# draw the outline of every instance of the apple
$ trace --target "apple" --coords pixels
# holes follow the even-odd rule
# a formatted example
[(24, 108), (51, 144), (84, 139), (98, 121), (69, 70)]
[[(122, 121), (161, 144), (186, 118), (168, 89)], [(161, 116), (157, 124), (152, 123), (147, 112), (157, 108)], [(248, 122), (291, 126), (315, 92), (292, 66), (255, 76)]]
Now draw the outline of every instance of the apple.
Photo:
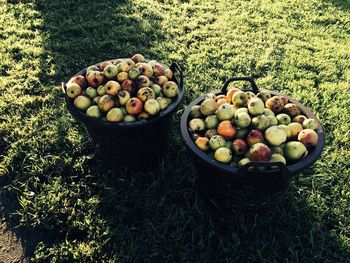
[(275, 116), (275, 114), (272, 110), (265, 108), (264, 109), (263, 114), (266, 116)]
[(97, 66), (93, 65), (91, 66), (89, 66), (86, 71), (86, 77), (90, 71), (100, 71), (100, 70)]
[(209, 148), (209, 139), (205, 137), (198, 137), (195, 142), (195, 143), (199, 149), (201, 149), (203, 151), (207, 151)]
[(278, 121), (276, 117), (271, 115), (267, 116), (267, 117), (269, 121), (269, 127), (278, 125)]
[(297, 161), (306, 156), (308, 152), (307, 149), (304, 144), (298, 141), (291, 141), (287, 143), (284, 149), (284, 155), (287, 160), (292, 161)]
[(210, 115), (206, 117), (204, 121), (205, 125), (206, 128), (208, 129), (217, 128), (218, 124), (219, 124), (219, 120), (216, 115)]
[(102, 96), (106, 94), (106, 87), (102, 85), (97, 88), (97, 92), (99, 96)]
[(269, 98), (270, 100), (271, 96), (270, 92), (269, 92), (265, 90), (261, 90), (257, 95), (258, 99), (259, 98), (264, 102), (266, 102)]
[(150, 114), (144, 111), (143, 111), (137, 115), (137, 118), (140, 119), (146, 119), (150, 117)]
[(156, 64), (152, 65), (153, 75), (156, 76), (164, 75), (165, 70), (163, 66), (159, 63), (154, 63)]
[(90, 71), (87, 75), (87, 81), (90, 87), (96, 88), (101, 85), (104, 81), (105, 79), (103, 73), (99, 71)]
[(124, 122), (132, 122), (136, 120), (136, 118), (132, 115), (125, 115), (124, 120)]
[(86, 95), (92, 99), (96, 97), (98, 95), (97, 90), (91, 87), (88, 87), (86, 90)]
[(258, 130), (254, 129), (250, 131), (247, 136), (247, 140), (246, 140), (249, 146), (251, 146), (257, 143), (261, 143), (264, 142), (264, 136), (262, 132)]
[(282, 95), (278, 96), (281, 98), (285, 106), (289, 101), (289, 100), (287, 96)]
[(147, 63), (140, 63), (138, 67), (138, 68), (142, 75), (147, 76), (145, 77), (151, 78), (153, 75), (153, 70), (151, 65)]
[(137, 95), (138, 99), (139, 99), (143, 102), (145, 102), (150, 99), (154, 99), (156, 98), (156, 94), (155, 93), (151, 88), (147, 87), (144, 87), (138, 90)]
[(231, 104), (230, 103), (226, 98), (222, 98), (220, 99), (216, 99), (217, 105), (219, 106), (223, 104), (228, 104), (233, 105)]
[(91, 105), (91, 101), (90, 98), (87, 97), (82, 95), (80, 95), (75, 98), (74, 103), (75, 107), (82, 111), (84, 111), (88, 109)]
[(217, 129), (208, 129), (205, 133), (205, 137), (209, 138), (209, 139), (215, 135), (219, 134), (217, 133)]
[(117, 59), (113, 61), (112, 64), (117, 65), (124, 61), (123, 59)]
[(276, 113), (280, 112), (283, 108), (284, 107), (284, 103), (281, 97), (279, 96), (275, 96), (266, 100), (265, 104), (266, 108), (270, 109), (271, 110), (275, 113)]
[(143, 111), (143, 104), (138, 98), (132, 97), (134, 98), (129, 99), (126, 104), (126, 107), (128, 114), (133, 115), (137, 115)]
[(278, 114), (276, 117), (278, 121), (279, 124), (283, 124), (286, 125), (290, 123), (291, 122), (291, 118), (289, 117), (290, 116), (284, 113), (280, 113), (282, 114)]
[(233, 139), (236, 133), (237, 128), (232, 126), (232, 125), (231, 121), (226, 120), (221, 122), (220, 122), (217, 129), (219, 135), (223, 136), (224, 138), (228, 140)]
[(251, 122), (253, 127), (260, 130), (264, 130), (268, 128), (270, 123), (269, 119), (264, 115), (261, 115), (254, 117)]
[(124, 90), (120, 91), (118, 93), (118, 100), (120, 104), (121, 105), (125, 105), (126, 103), (130, 98), (131, 97), (129, 92)]
[(299, 141), (304, 144), (308, 148), (316, 146), (318, 141), (318, 135), (314, 130), (310, 129), (303, 129), (298, 135), (298, 141)]
[(156, 84), (151, 84), (151, 89), (153, 89), (153, 90), (158, 97), (160, 95), (162, 90), (160, 86)]
[(206, 130), (205, 129), (205, 122), (201, 119), (199, 118), (195, 118), (191, 120), (190, 121), (188, 126), (192, 132), (197, 132)]
[(166, 98), (172, 98), (176, 97), (179, 92), (178, 86), (175, 82), (171, 81), (168, 81), (164, 83), (162, 87), (162, 92)]
[(117, 66), (113, 64), (110, 64), (106, 66), (103, 71), (104, 76), (108, 78), (109, 79), (116, 79), (116, 78), (118, 74), (119, 73), (118, 68)]
[(272, 154), (278, 154), (282, 155), (284, 154), (283, 152), (283, 148), (281, 146), (280, 144), (280, 146), (276, 146), (270, 147)]
[(213, 93), (208, 93), (205, 95), (205, 99), (209, 99), (207, 98), (212, 99), (216, 100), (217, 96)]
[(94, 106), (91, 106), (87, 109), (86, 114), (87, 115), (91, 117), (99, 118), (101, 117), (101, 113), (99, 107), (96, 105), (92, 105)]
[(94, 96), (92, 103), (98, 105), (99, 99), (100, 101), (101, 96), (96, 96), (95, 98)]
[(271, 126), (273, 127), (269, 127), (265, 132), (265, 138), (268, 143), (273, 146), (278, 146), (285, 142), (287, 140), (287, 136), (283, 128), (279, 126)]
[(226, 103), (221, 105), (220, 105), (216, 111), (216, 115), (219, 120), (229, 120), (233, 118), (234, 116), (235, 111), (235, 107), (231, 104)]
[(163, 86), (168, 80), (168, 78), (164, 76), (159, 76), (154, 79), (155, 84), (160, 85), (158, 86)]
[(156, 99), (158, 102), (160, 106), (160, 110), (164, 110), (165, 109), (170, 105), (171, 101), (169, 102), (170, 101), (166, 98), (162, 97), (157, 97)]
[(226, 148), (227, 147), (223, 147), (216, 149), (216, 150), (214, 154), (214, 158), (218, 161), (222, 163), (229, 163), (232, 159), (232, 154), (231, 150)]
[(111, 80), (109, 81), (105, 84), (106, 92), (109, 95), (116, 96), (121, 89), (121, 88), (120, 84), (116, 81)]
[(157, 100), (153, 99), (150, 99), (146, 101), (144, 107), (146, 112), (150, 114), (150, 115), (154, 115), (158, 114), (160, 110), (160, 106)]
[(155, 65), (155, 64), (159, 62), (155, 60), (151, 60), (147, 62), (149, 63), (148, 64), (151, 66)]
[(207, 116), (215, 113), (215, 112), (217, 108), (217, 104), (214, 99), (210, 98), (207, 98), (201, 103), (200, 108), (201, 113), (205, 116)]
[(303, 130), (303, 126), (300, 123), (294, 122), (287, 124), (287, 127), (290, 131), (290, 138), (295, 139), (296, 139), (300, 131), (301, 132)]
[(82, 94), (82, 90), (81, 86), (75, 83), (68, 84), (67, 82), (67, 84), (66, 93), (68, 97), (74, 99), (80, 95)]
[(292, 122), (297, 122), (301, 124), (303, 124), (303, 122), (308, 118), (306, 116), (302, 115), (297, 115), (299, 116), (295, 116), (292, 120)]
[(131, 59), (136, 63), (143, 62), (145, 61), (145, 59), (143, 55), (139, 54), (134, 54), (136, 55), (133, 55)]
[(128, 65), (128, 69), (127, 70), (128, 72), (132, 69), (136, 67), (136, 66), (135, 62), (131, 59), (126, 59), (125, 61)]
[(288, 103), (283, 107), (282, 112), (287, 114), (292, 118), (301, 114), (301, 110), (300, 109), (296, 104), (292, 103)]
[(248, 109), (251, 114), (255, 116), (260, 115), (264, 112), (265, 107), (264, 106), (264, 102), (259, 98), (255, 97), (251, 99), (250, 99), (247, 104)]
[(128, 77), (133, 80), (139, 77), (141, 74), (139, 70), (140, 69), (134, 68), (132, 68), (128, 73)]
[(145, 76), (142, 75), (138, 77), (135, 81), (136, 86), (137, 88), (148, 87), (151, 85), (149, 78)]
[(121, 89), (128, 92), (132, 95), (134, 95), (136, 92), (135, 84), (134, 81), (130, 80), (131, 79), (127, 79), (123, 81), (121, 85)]
[(120, 83), (121, 83), (126, 80), (128, 79), (128, 73), (126, 72), (122, 72), (118, 73), (117, 77), (117, 81)]
[(124, 115), (121, 109), (119, 108), (113, 108), (109, 110), (106, 116), (107, 120), (111, 122), (118, 122), (123, 121), (124, 117)]
[(87, 82), (86, 78), (82, 75), (78, 75), (73, 77), (68, 81), (67, 85), (69, 83), (75, 83), (79, 85), (79, 86), (83, 88), (87, 86)]
[(283, 124), (279, 125), (278, 126), (283, 128), (287, 136), (287, 139), (291, 138), (291, 131), (289, 128), (288, 130), (288, 126)]
[(250, 91), (246, 91), (248, 92), (244, 92), (246, 93), (248, 97), (248, 101), (253, 98), (257, 96), (252, 92)]
[(246, 105), (247, 101), (248, 101), (248, 97), (246, 93), (242, 91), (238, 91), (234, 93), (232, 97), (232, 103), (237, 106), (242, 106)]
[(211, 137), (209, 141), (210, 148), (215, 151), (217, 149), (221, 147), (225, 147), (226, 143), (225, 139), (221, 136), (219, 135), (215, 135)]
[(249, 112), (248, 108), (244, 107), (236, 109), (235, 113), (235, 117), (240, 113), (249, 113)]
[(308, 129), (317, 130), (319, 125), (318, 126), (318, 122), (314, 119), (310, 118), (311, 119), (307, 119), (302, 123), (304, 124), (302, 124), (305, 129)]
[(129, 69), (129, 65), (125, 60), (123, 61), (117, 65), (118, 69), (119, 72), (123, 72), (127, 73)]
[(240, 113), (239, 114), (235, 116), (234, 121), (237, 126), (241, 128), (245, 128), (249, 126), (251, 122), (251, 118), (248, 113), (242, 112)]
[(232, 102), (232, 98), (235, 93), (242, 90), (239, 89), (237, 88), (232, 88), (228, 90), (226, 94), (227, 100), (230, 102)]
[(268, 146), (262, 143), (254, 143), (256, 144), (252, 145), (249, 151), (249, 153), (251, 160), (256, 161), (267, 161), (270, 159), (271, 155), (271, 151)]
[(244, 158), (240, 160), (237, 165), (239, 167), (241, 167), (245, 165), (250, 162), (252, 161), (248, 158)]
[(112, 63), (108, 61), (103, 61), (105, 62), (100, 63), (99, 68), (100, 71), (104, 71), (104, 70), (107, 66), (112, 64)]
[(167, 77), (168, 81), (169, 80), (173, 79), (173, 74), (172, 70), (168, 69), (165, 69), (164, 72), (164, 76)]
[(284, 164), (286, 164), (286, 160), (282, 154), (274, 153), (272, 153), (269, 161), (272, 162), (280, 162)]
[(114, 107), (115, 103), (113, 99), (112, 100), (112, 96), (108, 95), (103, 95), (100, 99), (98, 104), (100, 109), (104, 112), (108, 112), (110, 109)]
[(241, 128), (237, 129), (236, 133), (235, 138), (242, 139), (243, 139), (248, 135), (249, 131), (249, 129), (245, 128)]
[(203, 116), (203, 114), (201, 112), (200, 107), (201, 109), (200, 105), (194, 105), (191, 109), (190, 116), (193, 118), (198, 118)]
[(237, 139), (233, 141), (232, 146), (233, 151), (236, 155), (240, 156), (245, 155), (248, 150), (248, 146), (246, 142), (244, 140), (240, 139)]

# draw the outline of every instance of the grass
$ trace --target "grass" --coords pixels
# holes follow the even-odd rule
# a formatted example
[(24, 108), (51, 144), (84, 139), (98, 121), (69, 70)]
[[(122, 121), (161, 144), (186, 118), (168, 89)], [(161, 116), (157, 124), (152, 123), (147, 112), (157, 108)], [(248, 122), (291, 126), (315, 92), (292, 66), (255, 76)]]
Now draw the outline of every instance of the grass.
[[(297, 262), (350, 262), (350, 112), (350, 56), (350, 2), (337, 0), (251, 1), (166, 1), (145, 0), (135, 1), (65, 1), (16, 1), (0, 2), (0, 173), (2, 214), (22, 242), (27, 256), (37, 262)], [(197, 192), (193, 168), (179, 135), (179, 118), (185, 106), (198, 95), (221, 87), (226, 78), (233, 76), (254, 75), (260, 87), (282, 92), (298, 100), (318, 115), (326, 130), (326, 147), (318, 162), (294, 180), (289, 190), (278, 198), (277, 205), (263, 213), (247, 213), (236, 211), (224, 216), (212, 210)], [(169, 151), (162, 162), (153, 172), (137, 173), (89, 160), (87, 156), (93, 148), (82, 126), (73, 119), (66, 110), (59, 84), (84, 67), (106, 59), (128, 56), (137, 52), (167, 63), (175, 61), (181, 65), (185, 73), (186, 98), (173, 119)]]

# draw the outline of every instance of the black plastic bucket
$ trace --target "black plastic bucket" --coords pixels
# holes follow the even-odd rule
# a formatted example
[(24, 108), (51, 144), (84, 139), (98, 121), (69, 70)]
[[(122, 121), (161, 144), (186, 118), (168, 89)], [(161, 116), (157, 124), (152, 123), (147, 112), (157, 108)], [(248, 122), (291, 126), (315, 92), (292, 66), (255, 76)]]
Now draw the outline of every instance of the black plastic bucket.
[[(256, 162), (252, 161), (241, 167), (237, 167), (221, 163), (215, 160), (197, 147), (192, 138), (188, 125), (190, 113), (192, 107), (201, 103), (205, 98), (205, 96), (201, 96), (190, 103), (185, 110), (181, 118), (181, 135), (184, 143), (189, 150), (193, 154), (199, 189), (203, 194), (216, 202), (216, 204), (225, 204), (230, 203), (233, 199), (236, 201), (241, 198), (245, 201), (255, 198), (259, 201), (263, 201), (262, 196), (280, 192), (287, 188), (292, 177), (298, 174), (303, 170), (312, 165), (318, 158), (322, 152), (324, 145), (324, 131), (322, 126), (314, 114), (303, 105), (296, 101), (288, 97), (289, 102), (296, 104), (301, 110), (306, 117), (315, 119), (318, 123), (318, 143), (313, 149), (309, 150), (309, 154), (301, 160), (291, 165), (285, 165), (280, 162)], [(256, 94), (259, 90), (253, 78), (247, 77), (237, 77), (227, 80), (222, 89), (218, 91), (210, 92), (217, 95), (226, 94), (227, 88), (231, 82), (242, 81), (249, 81), (252, 87), (252, 91)], [(273, 95), (282, 95), (272, 91), (268, 91)], [(271, 166), (276, 167), (271, 170)]]
[[(142, 119), (131, 122), (126, 122), (114, 123), (91, 117), (80, 111), (74, 106), (73, 102), (66, 94), (66, 88), (64, 83), (62, 83), (62, 89), (65, 95), (65, 99), (67, 107), (72, 116), (83, 124), (95, 147), (97, 159), (108, 160), (109, 165), (122, 166), (135, 170), (141, 170), (150, 169), (159, 162), (165, 151), (167, 142), (169, 123), (175, 111), (180, 104), (184, 96), (183, 79), (183, 75), (179, 66), (174, 62), (170, 67), (174, 74), (171, 80), (177, 83), (179, 88), (179, 93), (165, 110), (161, 111), (157, 116), (152, 116), (147, 119)], [(84, 69), (73, 76), (81, 75), (85, 75), (87, 69)], [(112, 63), (114, 60), (110, 60)]]

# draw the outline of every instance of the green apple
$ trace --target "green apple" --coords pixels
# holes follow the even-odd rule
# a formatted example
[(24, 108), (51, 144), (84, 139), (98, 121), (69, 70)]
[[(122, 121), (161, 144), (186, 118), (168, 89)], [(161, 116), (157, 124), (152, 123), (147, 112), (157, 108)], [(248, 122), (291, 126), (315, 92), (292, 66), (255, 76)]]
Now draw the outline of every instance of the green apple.
[(91, 71), (99, 71), (99, 68), (97, 66), (93, 65), (91, 66), (89, 66), (86, 71), (86, 75), (89, 75), (87, 74)]
[(127, 102), (130, 98), (131, 97), (129, 92), (127, 91), (121, 90), (123, 91), (119, 91), (118, 94), (118, 100), (120, 105), (126, 105)]
[(91, 99), (85, 96), (81, 95), (79, 95), (79, 96), (75, 98), (74, 103), (75, 107), (82, 111), (84, 111), (88, 109), (91, 105)]
[(136, 121), (136, 118), (132, 115), (127, 115), (129, 114), (125, 115), (124, 120), (124, 122), (131, 122)]
[(226, 143), (225, 139), (221, 136), (219, 135), (215, 135), (211, 137), (209, 141), (210, 148), (215, 151), (217, 149), (221, 147), (225, 147)]
[(71, 84), (67, 84), (66, 92), (68, 97), (74, 99), (80, 95), (81, 95), (82, 91), (82, 89), (78, 84), (74, 83), (69, 83)]
[(272, 154), (278, 154), (282, 155), (284, 154), (283, 149), (281, 146), (281, 145), (279, 146), (274, 146), (270, 147)]
[(216, 95), (213, 93), (208, 93), (205, 95), (205, 99), (211, 99), (215, 100), (216, 99)]
[(162, 92), (166, 98), (172, 98), (176, 97), (179, 92), (178, 86), (175, 82), (171, 81), (168, 81), (164, 83), (162, 87)]
[(97, 90), (98, 95), (101, 96), (105, 95), (107, 93), (106, 88), (106, 87), (102, 85), (98, 87)]
[(222, 163), (229, 163), (232, 159), (232, 154), (231, 150), (226, 148), (227, 147), (223, 147), (216, 149), (214, 154), (214, 158), (218, 161)]
[(117, 66), (113, 64), (110, 64), (108, 65), (104, 68), (103, 73), (105, 76), (106, 77), (110, 79), (116, 79), (117, 75), (118, 75), (119, 71)]
[(271, 126), (273, 127), (269, 127), (265, 132), (265, 138), (268, 143), (273, 146), (278, 146), (285, 142), (287, 140), (287, 136), (283, 128), (279, 126)]
[(257, 96), (252, 92), (250, 91), (246, 91), (248, 92), (244, 92), (247, 94), (248, 98), (249, 101), (252, 97), (253, 98)]
[(289, 115), (282, 113), (280, 115), (279, 113), (276, 117), (278, 121), (279, 125), (280, 124), (288, 125), (291, 121), (291, 117), (290, 119)]
[(236, 109), (235, 113), (235, 117), (240, 113), (244, 112), (245, 113), (249, 113), (249, 112), (248, 108), (244, 107)]
[(91, 87), (88, 87), (86, 90), (86, 95), (92, 99), (96, 97), (98, 94), (96, 89)]
[(249, 114), (245, 112), (242, 112), (238, 114), (234, 119), (235, 124), (239, 127), (241, 128), (245, 128), (249, 126), (251, 122), (251, 118)]
[(225, 120), (231, 120), (233, 118), (235, 111), (235, 107), (231, 104), (225, 103), (221, 105), (220, 105), (216, 111), (216, 115), (218, 119), (222, 121)]
[(271, 95), (270, 92), (269, 92), (265, 90), (261, 90), (257, 95), (258, 99), (259, 98), (264, 102), (266, 102), (270, 97), (271, 99)]
[(297, 161), (306, 156), (308, 152), (307, 149), (303, 143), (296, 141), (291, 141), (287, 143), (284, 149), (284, 155), (287, 160), (292, 161)]
[(158, 102), (160, 106), (160, 110), (164, 110), (170, 105), (171, 101), (169, 103), (169, 99), (162, 97), (157, 97), (156, 99)]
[(144, 107), (145, 111), (151, 115), (155, 115), (159, 113), (160, 109), (160, 106), (157, 100), (153, 99), (150, 99), (146, 101)]
[(273, 153), (271, 156), (269, 161), (272, 162), (283, 162), (281, 163), (286, 164), (286, 160), (283, 155), (277, 153)]
[(272, 127), (270, 126), (274, 126), (278, 125), (278, 121), (276, 117), (271, 115), (267, 116), (267, 117), (269, 120), (269, 126)]
[(218, 124), (219, 124), (219, 120), (216, 115), (210, 115), (206, 117), (204, 123), (205, 121), (205, 127), (208, 129), (217, 128)]
[(169, 69), (165, 69), (164, 72), (164, 76), (167, 77), (168, 80), (171, 80), (173, 77), (173, 72)]
[(237, 165), (239, 167), (241, 167), (245, 165), (250, 162), (252, 161), (248, 158), (244, 158), (240, 160)]
[(309, 119), (304, 120), (302, 124), (305, 129), (308, 129), (317, 130), (319, 125), (318, 126), (318, 122), (314, 119), (311, 118)]
[(245, 92), (241, 91), (237, 91), (237, 92), (233, 94), (232, 99), (232, 103), (237, 106), (242, 106), (246, 105), (246, 104), (248, 100), (248, 96)]
[(264, 103), (260, 98), (254, 97), (248, 101), (248, 109), (251, 114), (255, 116), (260, 115), (264, 112), (265, 106), (264, 108)]
[(127, 62), (125, 61), (123, 61), (117, 65), (118, 71), (119, 72), (127, 72), (129, 70), (129, 66)]
[(113, 108), (109, 110), (106, 116), (107, 120), (111, 122), (119, 122), (123, 121), (124, 117), (123, 111), (119, 108)]
[(203, 114), (201, 112), (200, 107), (201, 109), (200, 105), (194, 105), (191, 109), (190, 116), (193, 118), (199, 118), (203, 116)]
[(264, 115), (261, 115), (254, 117), (251, 122), (254, 128), (261, 130), (264, 130), (268, 128), (270, 123), (268, 118)]
[(205, 123), (202, 119), (198, 118), (193, 118), (195, 119), (190, 120), (189, 125), (190, 130), (193, 132), (204, 131), (205, 129)]
[(141, 71), (140, 73), (139, 69), (135, 68), (133, 68), (129, 70), (128, 74), (129, 78), (133, 80), (137, 78), (141, 75)]
[(97, 96), (93, 98), (92, 104), (94, 104), (98, 105), (99, 99), (100, 101), (101, 96)]
[(150, 88), (153, 89), (154, 93), (155, 91), (156, 96), (159, 96), (161, 94), (162, 90), (160, 86), (156, 84), (151, 84)]
[(214, 114), (217, 108), (217, 104), (215, 100), (211, 98), (208, 98), (203, 101), (200, 106), (200, 110), (203, 115), (206, 116), (213, 114)]
[(265, 108), (263, 114), (266, 116), (275, 116), (275, 114), (272, 110)]
[(91, 117), (99, 118), (101, 117), (101, 113), (99, 107), (96, 105), (92, 105), (94, 106), (91, 106), (87, 109), (86, 114)]

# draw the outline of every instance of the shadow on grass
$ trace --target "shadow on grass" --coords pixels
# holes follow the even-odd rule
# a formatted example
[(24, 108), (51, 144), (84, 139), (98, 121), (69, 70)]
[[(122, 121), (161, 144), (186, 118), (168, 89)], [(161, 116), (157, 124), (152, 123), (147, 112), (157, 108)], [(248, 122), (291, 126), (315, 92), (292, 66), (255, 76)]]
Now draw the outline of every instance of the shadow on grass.
[(331, 3), (336, 6), (345, 10), (345, 11), (350, 10), (350, 1), (346, 0), (330, 0), (330, 4)]

